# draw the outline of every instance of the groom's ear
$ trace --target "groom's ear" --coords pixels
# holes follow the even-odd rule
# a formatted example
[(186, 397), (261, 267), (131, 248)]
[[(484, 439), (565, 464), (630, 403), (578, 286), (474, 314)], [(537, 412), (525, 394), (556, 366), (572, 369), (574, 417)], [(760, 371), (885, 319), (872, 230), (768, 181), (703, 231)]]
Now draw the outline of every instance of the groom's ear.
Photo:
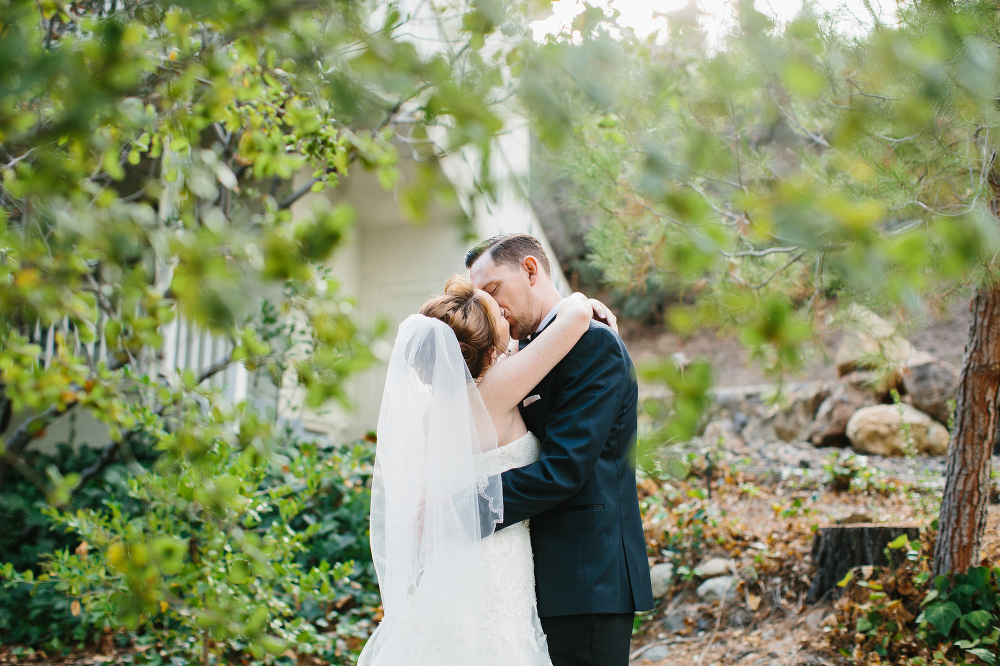
[(524, 258), (522, 266), (525, 271), (526, 271), (530, 285), (534, 286), (537, 280), (538, 270), (538, 262), (536, 258), (530, 255)]

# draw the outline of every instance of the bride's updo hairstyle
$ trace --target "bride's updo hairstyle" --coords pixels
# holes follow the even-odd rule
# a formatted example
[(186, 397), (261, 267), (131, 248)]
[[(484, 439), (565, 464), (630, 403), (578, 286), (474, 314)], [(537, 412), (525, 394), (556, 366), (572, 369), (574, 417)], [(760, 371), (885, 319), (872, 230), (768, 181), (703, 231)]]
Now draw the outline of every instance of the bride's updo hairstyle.
[(443, 295), (433, 297), (421, 307), (420, 314), (441, 320), (453, 329), (458, 341), (465, 361), (473, 378), (479, 378), (489, 365), (492, 350), (504, 351), (505, 347), (490, 312), (489, 306), (484, 297), (476, 291), (471, 282), (463, 276), (456, 274), (447, 281)]

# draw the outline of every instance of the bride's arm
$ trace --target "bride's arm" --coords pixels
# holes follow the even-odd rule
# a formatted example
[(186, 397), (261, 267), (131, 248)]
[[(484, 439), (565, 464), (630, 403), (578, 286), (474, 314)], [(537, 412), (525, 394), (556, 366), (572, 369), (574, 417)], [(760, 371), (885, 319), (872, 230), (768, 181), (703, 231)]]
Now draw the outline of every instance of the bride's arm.
[(491, 414), (502, 414), (514, 409), (530, 390), (538, 384), (574, 346), (588, 329), (590, 321), (594, 313), (594, 308), (583, 294), (575, 293), (563, 301), (556, 319), (546, 328), (544, 333), (522, 350), (495, 364), (485, 372), (478, 387), (484, 401)]

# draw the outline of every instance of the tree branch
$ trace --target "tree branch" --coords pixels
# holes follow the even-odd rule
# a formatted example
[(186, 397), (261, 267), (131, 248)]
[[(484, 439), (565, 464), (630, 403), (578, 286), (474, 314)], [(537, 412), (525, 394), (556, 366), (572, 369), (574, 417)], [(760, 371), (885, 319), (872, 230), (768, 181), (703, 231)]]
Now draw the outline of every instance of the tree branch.
[[(313, 185), (320, 182), (320, 178), (316, 177), (311, 179), (293, 192), (279, 203), (279, 210), (284, 210), (289, 208), (305, 195), (310, 192)], [(388, 111), (386, 115), (376, 128), (373, 130), (372, 135), (376, 134), (386, 127), (395, 117), (401, 109), (404, 103), (426, 89), (427, 84), (418, 88), (411, 96), (396, 102)], [(352, 150), (348, 158), (348, 165), (352, 164), (356, 160), (358, 155), (357, 150)], [(337, 171), (334, 167), (327, 168), (327, 173), (334, 173)]]
[[(85, 485), (92, 479), (97, 476), (113, 462), (117, 457), (119, 446), (117, 442), (108, 442), (102, 451), (97, 461), (82, 471), (79, 480), (70, 493), (71, 498)], [(126, 436), (131, 435), (133, 431), (130, 431)]]
[(731, 258), (750, 256), (755, 257), (761, 257), (776, 253), (793, 252), (801, 248), (795, 247), (774, 247), (756, 251), (751, 250), (734, 252), (719, 251), (722, 255)]
[[(50, 424), (77, 406), (80, 402), (75, 401), (60, 405), (52, 405), (42, 413), (31, 418), (16, 429), (7, 443), (1, 459), (8, 464), (0, 468), (0, 487), (4, 484), (11, 468), (26, 473), (22, 466), (26, 466), (21, 456), (24, 450), (35, 440), (41, 437)], [(203, 369), (198, 375), (198, 385), (226, 369), (234, 362), (229, 356), (222, 358)], [(107, 451), (110, 447), (117, 448), (117, 444), (113, 442), (105, 445), (100, 459), (90, 468), (84, 471), (84, 475), (89, 472), (88, 480), (101, 472), (115, 457)], [(138, 433), (138, 428), (128, 431), (123, 439)], [(166, 406), (162, 406), (156, 411), (157, 416), (161, 416)], [(80, 481), (74, 489), (74, 493), (83, 483), (83, 474)], [(118, 369), (121, 364), (111, 369)], [(103, 462), (100, 466), (95, 466)]]

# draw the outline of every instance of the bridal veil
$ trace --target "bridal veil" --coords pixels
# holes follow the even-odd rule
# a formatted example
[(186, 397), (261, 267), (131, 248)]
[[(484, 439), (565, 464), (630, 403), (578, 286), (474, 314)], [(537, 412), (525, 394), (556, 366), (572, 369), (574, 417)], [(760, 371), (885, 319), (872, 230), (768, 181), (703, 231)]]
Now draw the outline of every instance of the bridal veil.
[(390, 358), (378, 423), (376, 453), (372, 490), (371, 545), (383, 603), (384, 618), (362, 651), (358, 666), (420, 665), (465, 666), (481, 662), (485, 639), (489, 632), (482, 541), (502, 519), (502, 494), (499, 475), (487, 476), (483, 467), (483, 454), (497, 447), (496, 434), (451, 328), (439, 320), (414, 314), (402, 323)]

